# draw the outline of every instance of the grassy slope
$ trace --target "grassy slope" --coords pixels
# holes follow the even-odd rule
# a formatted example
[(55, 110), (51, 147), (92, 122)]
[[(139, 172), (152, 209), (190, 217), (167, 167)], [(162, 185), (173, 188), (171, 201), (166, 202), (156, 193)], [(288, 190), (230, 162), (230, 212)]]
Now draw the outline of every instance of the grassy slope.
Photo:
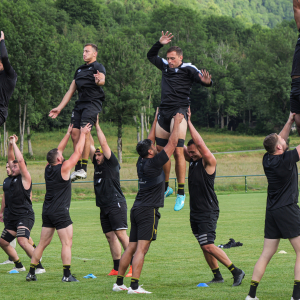
[[(226, 283), (206, 288), (195, 287), (198, 283), (210, 280), (212, 276), (189, 226), (189, 210), (187, 204), (181, 212), (173, 212), (174, 197), (166, 199), (164, 208), (160, 210), (162, 216), (158, 228), (158, 240), (153, 242), (147, 255), (141, 278), (141, 284), (154, 294), (144, 296), (139, 294), (138, 298), (156, 299), (244, 299), (248, 292), (253, 268), (261, 252), (263, 244), (263, 230), (266, 194), (257, 194), (247, 195), (238, 194), (219, 196), (221, 212), (218, 224), (216, 244), (226, 243), (230, 237), (245, 244), (241, 247), (225, 250), (232, 261), (246, 272), (246, 276), (242, 286), (231, 288), (232, 281), (230, 272), (223, 266), (219, 266)], [(60, 244), (56, 233), (52, 242), (43, 254), (43, 264), (48, 272), (38, 276), (38, 281), (29, 283), (25, 281), (26, 272), (19, 274), (7, 274), (8, 266), (0, 266), (1, 298), (7, 299), (116, 299), (137, 298), (123, 293), (114, 294), (110, 289), (117, 278), (105, 276), (112, 269), (112, 260), (109, 252), (109, 248), (99, 224), (99, 210), (92, 201), (74, 201), (71, 206), (71, 214), (74, 224), (72, 271), (81, 282), (77, 284), (64, 284), (60, 282), (62, 275), (62, 264), (60, 258)], [(272, 299), (290, 299), (293, 286), (293, 270), (295, 259), (294, 253), (288, 241), (282, 240), (278, 250), (285, 250), (287, 255), (275, 254), (258, 289), (258, 297), (263, 300)], [(33, 239), (38, 243), (41, 227), (41, 203), (35, 203), (36, 223), (32, 231)], [(28, 270), (30, 261), (18, 246), (17, 251)], [(89, 273), (96, 275), (98, 279), (82, 279)], [(6, 259), (5, 253), (0, 252), (0, 261)], [(132, 207), (133, 199), (128, 199), (128, 207)], [(125, 278), (125, 284), (129, 286), (130, 280)]]

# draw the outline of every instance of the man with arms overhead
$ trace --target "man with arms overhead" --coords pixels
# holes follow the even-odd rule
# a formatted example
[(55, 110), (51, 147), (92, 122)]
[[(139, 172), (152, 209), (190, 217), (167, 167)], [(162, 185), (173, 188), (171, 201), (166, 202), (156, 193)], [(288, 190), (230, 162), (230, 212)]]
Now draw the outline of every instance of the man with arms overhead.
[[(187, 125), (187, 110), (190, 104), (190, 93), (193, 83), (196, 82), (208, 87), (212, 85), (211, 77), (208, 72), (204, 70), (199, 71), (195, 66), (190, 63), (183, 63), (183, 52), (180, 47), (174, 46), (170, 47), (167, 51), (167, 60), (160, 58), (158, 55), (159, 50), (165, 45), (169, 44), (173, 38), (172, 34), (162, 32), (162, 36), (160, 37), (159, 41), (154, 44), (147, 54), (149, 61), (162, 71), (161, 92), (161, 101), (155, 135), (156, 139), (157, 148), (159, 152), (165, 147), (168, 141), (173, 123), (172, 118), (178, 112), (184, 115), (185, 119), (181, 122), (179, 132), (179, 140), (174, 153), (174, 157), (176, 162), (175, 169), (178, 182), (178, 188), (176, 202), (174, 208), (175, 212), (183, 208), (185, 199), (184, 186), (185, 181), (186, 165), (183, 148), (186, 135)], [(168, 196), (174, 192), (168, 185), (171, 165), (170, 160), (164, 167), (165, 177), (165, 195)]]
[[(58, 107), (51, 110), (49, 114), (50, 118), (56, 118), (64, 107), (68, 104), (76, 90), (78, 91), (78, 99), (72, 112), (71, 121), (73, 125), (72, 136), (74, 151), (79, 139), (80, 133), (80, 127), (85, 127), (89, 122), (92, 126), (96, 122), (97, 116), (102, 110), (102, 103), (105, 99), (104, 93), (102, 87), (105, 83), (105, 79), (106, 71), (103, 65), (96, 61), (98, 50), (96, 45), (89, 43), (84, 46), (83, 57), (85, 64), (79, 67), (76, 71), (72, 82), (68, 91), (65, 95)], [(86, 136), (85, 146), (83, 151), (82, 158), (80, 157), (75, 167), (75, 171), (71, 175), (71, 180), (73, 181), (77, 179), (85, 179), (87, 176), (87, 166), (90, 149), (90, 138), (88, 133)]]

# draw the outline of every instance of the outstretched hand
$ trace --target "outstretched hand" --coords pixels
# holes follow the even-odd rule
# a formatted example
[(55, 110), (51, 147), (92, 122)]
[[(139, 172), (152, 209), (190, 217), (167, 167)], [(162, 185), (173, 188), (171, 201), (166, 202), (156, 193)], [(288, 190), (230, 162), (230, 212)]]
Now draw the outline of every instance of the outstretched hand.
[(0, 36), (0, 41), (5, 39), (4, 32), (2, 30)]
[[(211, 77), (212, 77), (209, 73), (209, 72), (205, 70), (201, 70), (201, 73), (199, 73), (200, 80), (205, 84), (209, 85), (211, 82)], [(202, 72), (202, 76), (201, 74)]]
[(54, 119), (60, 114), (61, 110), (57, 107), (57, 108), (52, 109), (49, 114), (49, 118), (50, 117)]
[(81, 127), (81, 133), (87, 134), (88, 133), (91, 131), (92, 126), (89, 122), (85, 127)]
[(164, 35), (164, 33), (162, 30), (162, 35), (159, 40), (159, 42), (163, 45), (165, 45), (171, 42), (171, 41), (174, 36), (173, 37), (172, 33), (170, 33), (167, 31)]
[(67, 133), (71, 134), (73, 128), (73, 124), (69, 124), (69, 126), (67, 132)]

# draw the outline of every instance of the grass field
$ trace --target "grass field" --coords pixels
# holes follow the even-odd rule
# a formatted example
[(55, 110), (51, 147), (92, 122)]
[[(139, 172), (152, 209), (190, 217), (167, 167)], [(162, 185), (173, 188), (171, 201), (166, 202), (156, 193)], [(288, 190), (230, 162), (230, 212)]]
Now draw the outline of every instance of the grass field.
[[(212, 274), (205, 261), (196, 240), (192, 234), (189, 224), (189, 212), (188, 201), (181, 212), (173, 212), (175, 197), (170, 197), (165, 200), (165, 207), (160, 210), (162, 217), (159, 223), (157, 241), (153, 242), (147, 255), (140, 282), (145, 288), (154, 293), (147, 295), (128, 295), (124, 292), (114, 294), (111, 290), (116, 278), (106, 276), (112, 268), (112, 261), (107, 242), (101, 230), (99, 219), (99, 209), (95, 207), (95, 202), (89, 197), (83, 202), (80, 197), (73, 197), (70, 211), (74, 226), (72, 270), (80, 281), (79, 283), (62, 283), (62, 265), (60, 257), (61, 247), (56, 233), (52, 242), (43, 254), (43, 264), (47, 272), (38, 276), (38, 282), (25, 282), (26, 272), (18, 274), (8, 274), (9, 266), (5, 265), (0, 266), (1, 299), (125, 299), (129, 298), (166, 299), (245, 299), (248, 292), (253, 268), (261, 252), (263, 244), (263, 232), (266, 197), (266, 193), (253, 193), (251, 194), (228, 194), (219, 196), (221, 214), (218, 223), (216, 244), (226, 244), (230, 237), (245, 244), (240, 247), (225, 250), (231, 260), (245, 271), (246, 276), (241, 286), (232, 288), (231, 273), (223, 266), (219, 266), (226, 283), (204, 288), (195, 286), (201, 282), (206, 282), (212, 278)], [(278, 250), (285, 250), (287, 254), (275, 254), (259, 286), (257, 295), (260, 300), (279, 299), (290, 299), (293, 287), (293, 271), (295, 259), (295, 255), (288, 241), (282, 240)], [(42, 202), (34, 203), (34, 208), (36, 215), (36, 222), (32, 232), (33, 241), (38, 242), (41, 228), (41, 214)], [(18, 245), (17, 252), (28, 270), (30, 261)], [(90, 273), (96, 275), (97, 279), (86, 279), (82, 277)], [(133, 198), (127, 197), (128, 208), (132, 208)], [(6, 255), (0, 251), (0, 261), (6, 260)], [(124, 282), (128, 286), (131, 280), (126, 278)]]

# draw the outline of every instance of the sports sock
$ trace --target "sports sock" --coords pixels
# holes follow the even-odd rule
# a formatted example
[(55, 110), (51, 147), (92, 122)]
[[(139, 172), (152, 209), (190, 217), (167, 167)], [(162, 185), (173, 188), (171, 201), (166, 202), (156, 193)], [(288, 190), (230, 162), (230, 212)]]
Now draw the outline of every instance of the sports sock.
[(184, 195), (184, 185), (186, 184), (182, 183), (178, 183), (178, 189), (177, 194), (182, 195)]
[(120, 259), (116, 259), (118, 260), (113, 260), (114, 266), (114, 270), (118, 271), (119, 267), (119, 265)]
[(258, 286), (259, 282), (257, 281), (251, 280), (249, 295), (250, 297), (255, 298), (256, 296), (256, 290)]
[(87, 168), (88, 160), (84, 159), (82, 159), (81, 168), (82, 169), (86, 172), (87, 172)]
[(37, 265), (37, 268), (39, 268), (43, 269), (43, 267), (40, 261), (39, 262)]
[(119, 286), (123, 285), (124, 276), (120, 275), (118, 275), (117, 278), (116, 284)]
[(80, 161), (79, 159), (75, 167), (75, 171), (77, 171), (81, 169), (82, 167), (81, 166), (82, 162), (81, 158)]
[(220, 272), (219, 268), (215, 268), (217, 269), (212, 269), (212, 274), (213, 272), (214, 278), (218, 279), (223, 277), (222, 276)]
[(9, 256), (8, 259), (9, 261), (13, 261)]
[(33, 248), (36, 248), (36, 246), (34, 242), (33, 241), (33, 246), (32, 244)]
[(69, 277), (71, 275), (70, 268), (72, 266), (68, 265), (63, 265), (63, 272), (65, 277)]
[(131, 285), (130, 286), (133, 290), (137, 290), (138, 288), (139, 283), (139, 279), (137, 278), (131, 278)]
[(22, 268), (23, 266), (23, 265), (20, 260), (19, 258), (17, 261), (14, 261), (15, 267), (18, 268)]
[(165, 192), (167, 190), (169, 185), (169, 181), (165, 181)]
[(38, 264), (32, 264), (31, 262), (30, 267), (30, 271), (29, 271), (31, 275), (35, 275), (35, 271), (37, 267)]
[(294, 283), (293, 296), (294, 299), (300, 299), (300, 281), (298, 280), (294, 280)]
[(240, 273), (240, 269), (238, 269), (233, 263), (227, 267), (232, 274), (234, 276), (238, 275)]

